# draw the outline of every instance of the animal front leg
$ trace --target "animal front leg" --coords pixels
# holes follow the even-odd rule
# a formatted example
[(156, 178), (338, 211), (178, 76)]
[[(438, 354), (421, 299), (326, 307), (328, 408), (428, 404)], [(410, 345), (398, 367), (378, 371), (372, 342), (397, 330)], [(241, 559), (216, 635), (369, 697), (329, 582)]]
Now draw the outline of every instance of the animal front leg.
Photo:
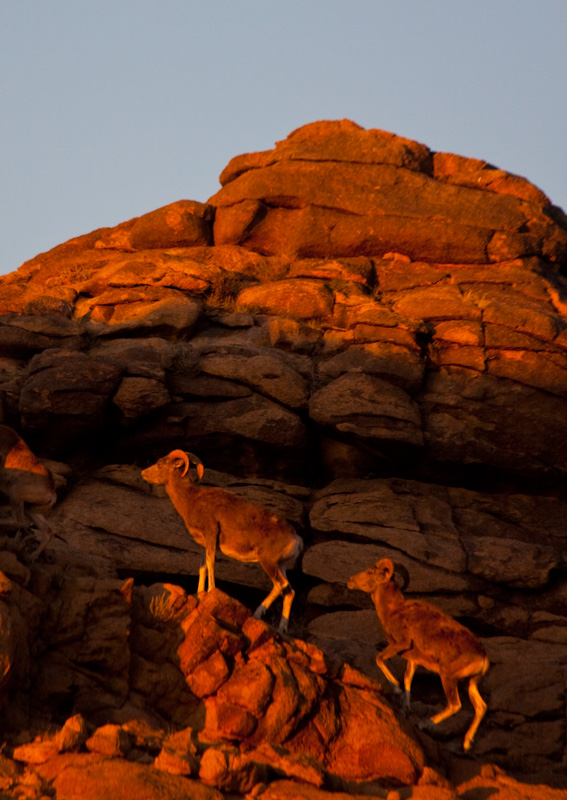
[(199, 567), (199, 576), (197, 592), (199, 595), (205, 591), (205, 587), (207, 572), (207, 568), (205, 552), (203, 552), (200, 562)]
[(401, 694), (401, 689), (398, 681), (386, 665), (385, 661), (403, 651), (408, 649), (409, 643), (402, 642), (404, 643), (390, 643), (376, 658), (377, 665), (389, 682), (393, 687), (396, 694)]
[(206, 567), (208, 579), (208, 592), (212, 591), (215, 587), (215, 580), (214, 569), (219, 530), (218, 526), (215, 534), (206, 540), (205, 551)]

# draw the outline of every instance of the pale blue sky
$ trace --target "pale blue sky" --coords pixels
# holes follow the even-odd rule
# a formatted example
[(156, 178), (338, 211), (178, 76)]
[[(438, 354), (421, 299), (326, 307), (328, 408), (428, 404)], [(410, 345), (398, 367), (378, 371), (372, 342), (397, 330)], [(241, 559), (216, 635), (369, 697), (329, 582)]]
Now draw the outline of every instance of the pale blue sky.
[(567, 0), (203, 0), (0, 0), (1, 152), (2, 212), (0, 216), (0, 273), (13, 271), (24, 261), (72, 237), (137, 216), (181, 198), (204, 201), (218, 189), (218, 175), (231, 157), (240, 153), (268, 149), (294, 129), (313, 120), (349, 118), (363, 126), (381, 128), (422, 142), (432, 148), (485, 159), (504, 169), (524, 175), (567, 211)]

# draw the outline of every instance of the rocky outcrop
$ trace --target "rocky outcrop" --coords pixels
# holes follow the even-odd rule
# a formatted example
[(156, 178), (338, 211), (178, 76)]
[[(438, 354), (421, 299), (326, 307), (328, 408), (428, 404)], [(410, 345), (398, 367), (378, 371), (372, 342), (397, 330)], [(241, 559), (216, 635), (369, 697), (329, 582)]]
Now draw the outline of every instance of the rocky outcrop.
[[(13, 709), (30, 701), (44, 719), (56, 719), (68, 708), (75, 714), (57, 735), (14, 748), (14, 760), (35, 765), (49, 763), (64, 783), (72, 771), (99, 765), (100, 760), (89, 758), (70, 764), (60, 757), (63, 752), (84, 749), (103, 758), (126, 758), (146, 764), (151, 753), (159, 770), (196, 777), (227, 790), (227, 762), (234, 790), (240, 790), (250, 775), (273, 774), (296, 775), (310, 784), (352, 788), (381, 783), (413, 784), (424, 767), (424, 752), (406, 724), (392, 709), (379, 686), (351, 667), (329, 664), (321, 650), (299, 639), (282, 638), (266, 623), (253, 619), (247, 608), (216, 589), (197, 600), (173, 584), (134, 587), (132, 579), (63, 578), (60, 590), (51, 590), (47, 612), (33, 632), (34, 661), (20, 668), (11, 685), (12, 703), (6, 714), (8, 728), (19, 721)], [(19, 589), (27, 600), (30, 617), (21, 627), (32, 640), (31, 617), (34, 583), (29, 589)], [(42, 568), (43, 576), (58, 581), (57, 568)], [(139, 736), (138, 726), (152, 729), (152, 735)], [(13, 656), (8, 666), (16, 668)]]
[[(408, 593), (431, 600), (480, 634), (493, 665), (483, 684), (490, 708), (474, 744), (479, 759), (556, 785), (565, 768), (565, 659), (567, 655), (567, 595), (565, 547), (567, 406), (567, 219), (536, 186), (481, 161), (442, 153), (388, 133), (342, 121), (307, 124), (267, 152), (237, 156), (221, 174), (222, 189), (206, 203), (182, 200), (117, 226), (73, 239), (0, 279), (0, 407), (2, 420), (18, 429), (58, 476), (59, 502), (48, 517), (56, 535), (37, 564), (25, 564), (25, 553), (10, 536), (0, 557), (0, 691), (17, 694), (3, 709), (13, 728), (31, 731), (30, 691), (44, 727), (81, 713), (90, 734), (72, 766), (60, 747), (40, 782), (104, 773), (107, 758), (152, 765), (228, 792), (290, 791), (275, 775), (308, 782), (310, 796), (388, 779), (414, 785), (415, 796), (430, 791), (422, 748), (440, 771), (468, 724), (466, 711), (416, 739), (412, 728), (436, 710), (444, 700), (435, 676), (417, 675), (408, 729), (365, 675), (379, 678), (374, 659), (383, 635), (368, 597), (346, 590), (347, 579), (384, 555), (405, 565), (411, 577)], [(288, 519), (306, 540), (303, 562), (292, 579), (297, 592), (291, 626), (295, 640), (280, 639), (226, 599), (213, 614), (191, 597), (201, 554), (167, 498), (143, 482), (139, 470), (177, 446), (197, 453), (206, 464), (205, 483), (230, 489)], [(271, 586), (260, 567), (219, 558), (216, 572), (221, 588), (253, 608)], [(396, 775), (369, 771), (359, 748), (362, 736), (372, 750), (371, 763), (397, 769)], [(132, 734), (134, 717), (161, 734)], [(500, 774), (484, 788), (505, 792)], [(463, 776), (435, 789), (453, 793)]]
[[(533, 255), (553, 259), (565, 258), (567, 241), (564, 230), (558, 228), (542, 209), (549, 203), (544, 196), (524, 180), (504, 175), (483, 162), (445, 158), (445, 154), (434, 156), (422, 145), (376, 130), (367, 131), (347, 120), (340, 122), (310, 124), (295, 131), (272, 151), (233, 158), (220, 177), (224, 187), (208, 201), (216, 207), (214, 234), (216, 244), (242, 244), (265, 253), (318, 258), (376, 255), (396, 250), (414, 260), (438, 263), (474, 263), (496, 262)], [(479, 185), (488, 192), (478, 192)]]

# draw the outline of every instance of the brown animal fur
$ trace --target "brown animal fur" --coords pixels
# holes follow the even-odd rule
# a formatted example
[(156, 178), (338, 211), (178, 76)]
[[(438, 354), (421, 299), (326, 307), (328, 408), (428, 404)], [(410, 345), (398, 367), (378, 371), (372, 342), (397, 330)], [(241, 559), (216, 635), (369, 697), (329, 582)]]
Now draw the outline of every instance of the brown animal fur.
[(198, 592), (204, 592), (207, 575), (209, 592), (215, 586), (214, 565), (217, 547), (227, 556), (243, 562), (259, 562), (273, 583), (273, 589), (254, 613), (257, 618), (261, 617), (279, 595), (284, 595), (280, 630), (286, 630), (292, 603), (295, 594), (286, 576), (286, 567), (293, 565), (303, 548), (302, 540), (289, 523), (278, 518), (269, 512), (224, 489), (213, 487), (197, 487), (192, 483), (189, 466), (191, 461), (196, 465), (199, 480), (204, 470), (202, 463), (197, 457), (180, 450), (174, 450), (150, 467), (142, 471), (143, 478), (150, 483), (164, 486), (174, 506), (184, 521), (188, 531), (195, 541), (206, 550), (199, 571)]
[(464, 750), (469, 749), (487, 707), (478, 690), (478, 682), (488, 669), (489, 662), (482, 644), (473, 633), (433, 605), (421, 600), (407, 600), (393, 580), (394, 568), (391, 559), (381, 559), (373, 567), (350, 578), (347, 585), (351, 589), (358, 589), (371, 594), (379, 618), (388, 640), (388, 645), (376, 658), (377, 665), (397, 691), (401, 692), (399, 683), (384, 662), (395, 655), (401, 655), (407, 662), (404, 680), (405, 693), (404, 697), (405, 707), (409, 709), (411, 684), (417, 666), (421, 665), (439, 674), (447, 700), (447, 707), (430, 720), (436, 724), (458, 712), (461, 707), (458, 689), (459, 680), (469, 678), (469, 696), (475, 711), (475, 717), (464, 738)]

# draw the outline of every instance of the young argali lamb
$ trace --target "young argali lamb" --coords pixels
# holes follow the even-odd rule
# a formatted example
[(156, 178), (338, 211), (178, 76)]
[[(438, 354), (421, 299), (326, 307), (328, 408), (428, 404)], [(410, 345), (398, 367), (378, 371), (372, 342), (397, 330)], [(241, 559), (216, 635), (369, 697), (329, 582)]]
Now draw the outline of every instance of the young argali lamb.
[(260, 618), (279, 595), (283, 594), (283, 610), (279, 630), (286, 631), (292, 604), (295, 594), (286, 576), (286, 567), (292, 567), (304, 547), (302, 540), (289, 523), (229, 491), (214, 487), (196, 487), (191, 480), (190, 463), (195, 464), (199, 481), (204, 473), (203, 464), (197, 456), (178, 449), (161, 458), (153, 465), (142, 471), (143, 478), (150, 483), (163, 486), (194, 540), (206, 550), (199, 569), (198, 593), (204, 592), (207, 574), (209, 591), (215, 587), (214, 566), (217, 547), (227, 556), (243, 562), (259, 562), (273, 583), (273, 589), (256, 610), (254, 616)]
[(478, 681), (488, 670), (489, 662), (482, 644), (473, 633), (433, 605), (421, 600), (407, 600), (393, 580), (394, 566), (390, 559), (385, 558), (378, 561), (374, 567), (350, 577), (347, 588), (361, 590), (371, 595), (389, 644), (376, 658), (377, 665), (397, 692), (401, 691), (399, 683), (384, 662), (395, 655), (399, 655), (407, 661), (404, 683), (405, 690), (404, 705), (409, 710), (411, 684), (417, 666), (421, 665), (439, 674), (447, 700), (446, 708), (431, 718), (434, 725), (457, 713), (461, 707), (458, 686), (459, 679), (469, 678), (468, 693), (476, 714), (464, 738), (464, 750), (468, 751), (487, 707), (478, 690)]

